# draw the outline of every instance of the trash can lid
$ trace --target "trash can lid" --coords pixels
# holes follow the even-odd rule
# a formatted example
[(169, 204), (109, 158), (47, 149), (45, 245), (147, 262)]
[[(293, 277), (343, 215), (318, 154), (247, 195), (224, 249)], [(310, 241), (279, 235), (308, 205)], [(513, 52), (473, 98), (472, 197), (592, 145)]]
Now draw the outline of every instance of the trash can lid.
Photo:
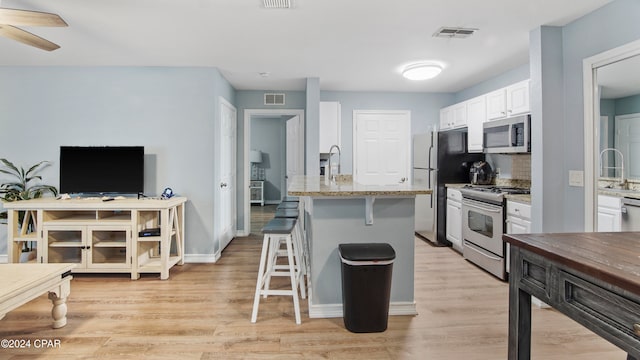
[(339, 244), (339, 252), (342, 259), (350, 261), (365, 261), (369, 262), (374, 261), (389, 261), (395, 259), (395, 252), (392, 246), (386, 243), (349, 243), (347, 244)]

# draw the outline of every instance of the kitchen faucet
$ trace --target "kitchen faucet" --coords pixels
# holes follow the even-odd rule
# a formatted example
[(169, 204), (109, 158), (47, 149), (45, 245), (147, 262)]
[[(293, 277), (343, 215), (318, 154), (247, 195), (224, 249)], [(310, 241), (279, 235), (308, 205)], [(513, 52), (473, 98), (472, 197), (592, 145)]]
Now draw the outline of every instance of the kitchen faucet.
[[(335, 178), (337, 174), (341, 174), (340, 173), (341, 153), (340, 148), (338, 145), (332, 145), (329, 151), (329, 168), (328, 175), (330, 180), (335, 182)], [(334, 148), (336, 148), (338, 152), (338, 159), (337, 172), (335, 175), (333, 172), (333, 168), (331, 159), (332, 153)]]
[[(618, 149), (612, 148), (606, 148), (601, 151), (600, 156), (601, 174), (599, 175), (603, 176), (603, 171), (601, 170), (608, 169), (614, 169), (614, 177), (615, 175), (615, 169), (620, 168), (620, 181), (619, 185), (623, 187), (626, 185), (626, 181), (624, 177), (624, 160), (623, 155)], [(619, 167), (615, 166), (609, 166), (605, 167), (603, 161), (603, 155), (609, 151), (613, 151), (615, 155), (616, 154), (619, 154), (621, 159), (621, 164)], [(607, 176), (608, 178), (608, 174), (607, 172)]]

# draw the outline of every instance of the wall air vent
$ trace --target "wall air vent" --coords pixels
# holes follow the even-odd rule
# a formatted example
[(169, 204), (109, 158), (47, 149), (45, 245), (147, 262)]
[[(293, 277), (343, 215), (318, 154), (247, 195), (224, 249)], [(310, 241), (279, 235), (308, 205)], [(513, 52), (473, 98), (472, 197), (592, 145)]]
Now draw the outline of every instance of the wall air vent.
[(433, 37), (452, 38), (466, 38), (474, 34), (479, 29), (471, 28), (449, 27), (442, 27), (436, 31), (433, 35)]
[(281, 8), (279, 9), (286, 8), (291, 8), (291, 0), (263, 0), (264, 4), (264, 7), (268, 9)]
[(264, 105), (285, 105), (285, 94), (283, 93), (265, 93), (264, 96)]

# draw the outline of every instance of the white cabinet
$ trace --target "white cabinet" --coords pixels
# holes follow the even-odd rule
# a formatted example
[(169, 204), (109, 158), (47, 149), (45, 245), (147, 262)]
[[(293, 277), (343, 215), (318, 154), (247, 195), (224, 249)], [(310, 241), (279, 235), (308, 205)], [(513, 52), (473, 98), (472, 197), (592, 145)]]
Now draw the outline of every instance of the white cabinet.
[(486, 119), (486, 96), (482, 96), (471, 99), (466, 102), (468, 134), (467, 138), (468, 142), (467, 147), (468, 147), (467, 152), (483, 152), (483, 124)]
[[(531, 233), (531, 207), (530, 205), (512, 201), (507, 201), (506, 233), (511, 234), (524, 234)], [(506, 261), (506, 271), (509, 272), (510, 268), (510, 263), (509, 244), (507, 244)]]
[(622, 211), (622, 205), (621, 198), (601, 195), (598, 195), (598, 207), (597, 228), (598, 232), (616, 232), (621, 231)]
[(487, 120), (492, 120), (504, 118), (516, 115), (530, 112), (529, 87), (529, 80), (525, 80), (501, 89), (491, 92), (486, 95), (487, 109)]
[(440, 114), (440, 130), (447, 130), (461, 128), (467, 126), (467, 113), (466, 102), (463, 102), (441, 109)]
[(526, 80), (507, 87), (506, 92), (506, 97), (507, 115), (511, 116), (530, 112), (530, 101), (529, 80)]
[(319, 153), (328, 153), (332, 145), (341, 145), (341, 106), (339, 102), (320, 102), (319, 121)]
[(446, 218), (446, 239), (452, 242), (452, 247), (458, 251), (462, 252), (462, 211), (461, 206), (462, 196), (460, 190), (451, 189), (447, 189)]

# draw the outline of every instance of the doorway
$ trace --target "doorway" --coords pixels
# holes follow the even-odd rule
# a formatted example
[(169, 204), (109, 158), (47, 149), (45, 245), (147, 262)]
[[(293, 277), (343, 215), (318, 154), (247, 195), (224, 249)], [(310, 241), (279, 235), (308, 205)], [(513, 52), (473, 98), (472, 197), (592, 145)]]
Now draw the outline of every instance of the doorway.
[(304, 110), (296, 109), (245, 109), (243, 124), (244, 128), (243, 141), (244, 156), (241, 176), (244, 190), (241, 194), (242, 198), (239, 202), (243, 208), (242, 214), (243, 220), (243, 230), (239, 233), (243, 236), (249, 236), (251, 229), (251, 196), (250, 192), (251, 170), (251, 163), (249, 157), (251, 150), (251, 127), (252, 119), (257, 118), (276, 118), (278, 117), (282, 119), (282, 131), (286, 134), (284, 143), (282, 141), (282, 153), (286, 155), (284, 161), (285, 167), (281, 182), (283, 189), (281, 197), (286, 195), (287, 180), (295, 174), (303, 174), (305, 155)]

